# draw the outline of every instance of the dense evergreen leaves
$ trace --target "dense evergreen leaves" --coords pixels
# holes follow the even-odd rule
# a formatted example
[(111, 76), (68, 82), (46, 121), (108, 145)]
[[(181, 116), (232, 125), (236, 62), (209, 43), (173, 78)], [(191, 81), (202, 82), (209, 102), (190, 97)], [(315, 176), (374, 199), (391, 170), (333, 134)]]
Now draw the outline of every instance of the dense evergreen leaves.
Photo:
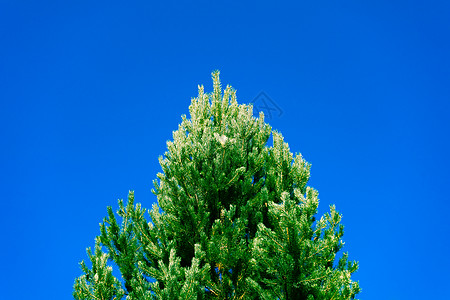
[[(108, 214), (100, 228), (100, 235), (97, 239), (95, 253), (88, 252), (92, 266), (90, 270), (82, 261), (81, 265), (85, 274), (76, 279), (73, 296), (77, 299), (301, 299), (309, 300), (352, 299), (360, 292), (358, 283), (351, 280), (351, 274), (357, 270), (357, 263), (349, 261), (347, 254), (337, 255), (343, 246), (341, 217), (332, 205), (329, 212), (317, 220), (318, 192), (307, 185), (311, 166), (298, 154), (294, 157), (281, 135), (264, 122), (263, 113), (255, 119), (251, 106), (238, 104), (235, 91), (228, 85), (222, 92), (218, 72), (213, 72), (214, 89), (211, 94), (205, 94), (203, 86), (199, 86), (199, 94), (189, 106), (190, 118), (183, 116), (178, 130), (173, 133), (173, 141), (168, 141), (165, 156), (159, 158), (162, 169), (154, 183), (158, 201), (149, 212), (149, 220), (140, 204), (134, 204), (134, 194), (130, 192), (127, 203), (121, 201), (116, 215), (109, 206)], [(112, 266), (117, 267), (121, 275), (120, 280), (112, 276)], [(268, 147), (267, 142), (272, 133), (273, 145)]]

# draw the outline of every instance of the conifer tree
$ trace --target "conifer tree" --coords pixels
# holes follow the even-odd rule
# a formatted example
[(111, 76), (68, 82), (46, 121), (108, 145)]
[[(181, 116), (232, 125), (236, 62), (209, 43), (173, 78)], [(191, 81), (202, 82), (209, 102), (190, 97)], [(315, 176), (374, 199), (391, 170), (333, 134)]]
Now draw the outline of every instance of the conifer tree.
[[(343, 230), (340, 215), (332, 205), (329, 212), (317, 220), (318, 192), (307, 185), (310, 174), (310, 166), (300, 154), (293, 155), (281, 134), (265, 123), (263, 112), (256, 119), (253, 115), (252, 105), (237, 104), (236, 91), (229, 86), (222, 90), (218, 70), (212, 74), (214, 85), (212, 94), (205, 94), (203, 86), (199, 86), (199, 95), (190, 102), (190, 119), (183, 115), (178, 130), (173, 132), (173, 140), (167, 142), (167, 152), (159, 158), (162, 171), (154, 182), (154, 192), (158, 200), (148, 212), (139, 204), (134, 204), (134, 194), (130, 191), (127, 202), (119, 201), (119, 209), (115, 214), (110, 206), (96, 241), (94, 254), (88, 248), (88, 254), (92, 267), (88, 268), (85, 263), (80, 263), (84, 274), (75, 280), (73, 295), (75, 299), (301, 299), (309, 300), (354, 299), (360, 290), (358, 282), (352, 281), (351, 276), (358, 268), (357, 262), (349, 261), (347, 253), (341, 254)], [(112, 267), (119, 268), (120, 278), (113, 276)], [(273, 137), (273, 145), (267, 145), (271, 133)]]

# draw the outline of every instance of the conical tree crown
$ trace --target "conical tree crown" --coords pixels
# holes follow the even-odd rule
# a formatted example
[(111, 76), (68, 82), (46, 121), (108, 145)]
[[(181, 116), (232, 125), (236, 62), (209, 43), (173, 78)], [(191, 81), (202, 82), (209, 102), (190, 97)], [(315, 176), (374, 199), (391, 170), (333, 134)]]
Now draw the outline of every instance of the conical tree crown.
[[(101, 227), (101, 235), (97, 244), (105, 246), (107, 250), (103, 257), (109, 257), (119, 266), (125, 289), (118, 287), (116, 279), (109, 279), (113, 293), (109, 290), (108, 299), (113, 295), (131, 299), (353, 299), (359, 291), (359, 285), (349, 277), (357, 268), (357, 262), (349, 262), (345, 253), (336, 262), (336, 255), (342, 247), (343, 228), (340, 222), (341, 217), (332, 205), (329, 212), (317, 221), (318, 192), (306, 186), (310, 175), (310, 166), (299, 153), (294, 157), (281, 135), (266, 124), (262, 112), (258, 118), (253, 117), (252, 105), (237, 104), (236, 93), (229, 85), (222, 91), (218, 70), (213, 74), (214, 88), (212, 94), (205, 94), (203, 86), (199, 86), (199, 96), (193, 99), (189, 108), (190, 118), (183, 116), (178, 129), (173, 134), (173, 141), (167, 141), (167, 152), (159, 159), (163, 172), (158, 174), (159, 181), (154, 182), (158, 204), (150, 212), (151, 222), (147, 222), (140, 204), (134, 205), (132, 192), (126, 208), (121, 201), (118, 214), (123, 218), (120, 227), (109, 207), (109, 216)], [(95, 283), (84, 275), (76, 281), (74, 296), (83, 299), (81, 291), (95, 290)], [(266, 145), (272, 133), (273, 146)], [(91, 272), (83, 264), (86, 273)]]

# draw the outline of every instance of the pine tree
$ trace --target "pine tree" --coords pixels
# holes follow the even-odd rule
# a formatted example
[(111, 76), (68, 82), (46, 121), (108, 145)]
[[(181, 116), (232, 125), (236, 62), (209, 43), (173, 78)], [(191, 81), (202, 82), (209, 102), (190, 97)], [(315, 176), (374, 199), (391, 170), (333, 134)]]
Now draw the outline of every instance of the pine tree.
[[(358, 282), (352, 281), (351, 276), (358, 268), (357, 262), (348, 261), (347, 253), (341, 254), (343, 230), (340, 215), (332, 205), (329, 212), (317, 220), (318, 192), (307, 185), (310, 174), (310, 165), (299, 154), (293, 155), (281, 134), (264, 122), (264, 116), (261, 112), (258, 118), (253, 117), (252, 105), (237, 104), (236, 91), (229, 86), (222, 90), (218, 70), (212, 74), (214, 86), (212, 94), (205, 94), (203, 86), (199, 86), (199, 94), (189, 105), (190, 119), (183, 115), (178, 130), (173, 132), (173, 141), (167, 141), (167, 152), (159, 160), (162, 169), (154, 183), (158, 204), (154, 204), (147, 220), (146, 210), (134, 202), (134, 193), (130, 192), (126, 203), (120, 200), (117, 214), (108, 206), (108, 215), (100, 226), (100, 234), (97, 238), (94, 253), (87, 249), (92, 266), (90, 270), (83, 261), (81, 267), (85, 274), (75, 280), (73, 296), (77, 299), (302, 299), (310, 300), (354, 299), (360, 290)], [(112, 266), (118, 267), (121, 275), (120, 280), (112, 275)], [(267, 145), (271, 133), (273, 137), (273, 146)]]

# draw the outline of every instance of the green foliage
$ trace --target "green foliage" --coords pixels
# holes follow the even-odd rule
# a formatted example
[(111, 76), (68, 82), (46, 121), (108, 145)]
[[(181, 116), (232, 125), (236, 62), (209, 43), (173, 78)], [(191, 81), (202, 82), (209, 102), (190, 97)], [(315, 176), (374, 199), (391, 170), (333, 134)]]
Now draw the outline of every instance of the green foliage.
[(112, 266), (107, 266), (108, 254), (102, 252), (101, 249), (99, 239), (96, 239), (95, 251), (94, 255), (88, 247), (87, 253), (90, 259), (92, 266), (91, 270), (87, 267), (84, 261), (80, 263), (81, 267), (85, 274), (76, 279), (74, 286), (74, 291), (73, 295), (75, 299), (122, 299), (124, 292), (119, 281), (112, 274)]
[[(150, 223), (141, 204), (134, 204), (134, 194), (130, 192), (126, 205), (120, 200), (117, 215), (121, 220), (120, 225), (110, 206), (106, 217), (101, 225), (94, 256), (88, 252), (92, 265), (90, 270), (82, 261), (81, 265), (85, 274), (75, 280), (74, 293), (76, 299), (313, 299), (354, 299), (360, 290), (358, 283), (351, 280), (351, 276), (358, 268), (357, 263), (349, 261), (345, 252), (338, 260), (336, 256), (343, 246), (341, 218), (333, 206), (319, 221), (315, 219), (319, 202), (317, 191), (307, 185), (310, 174), (310, 165), (298, 154), (294, 156), (280, 134), (266, 124), (262, 112), (258, 118), (253, 117), (252, 106), (237, 103), (235, 91), (228, 85), (223, 92), (219, 80), (219, 72), (213, 72), (214, 89), (211, 94), (204, 94), (204, 88), (200, 85), (198, 97), (193, 99), (189, 108), (190, 120), (184, 115), (177, 131), (173, 131), (173, 141), (167, 141), (167, 152), (159, 160), (163, 171), (154, 182), (154, 192), (159, 202), (149, 211)], [(121, 275), (120, 280), (114, 277), (107, 260), (117, 266)], [(273, 146), (266, 145), (271, 133), (273, 134)]]

